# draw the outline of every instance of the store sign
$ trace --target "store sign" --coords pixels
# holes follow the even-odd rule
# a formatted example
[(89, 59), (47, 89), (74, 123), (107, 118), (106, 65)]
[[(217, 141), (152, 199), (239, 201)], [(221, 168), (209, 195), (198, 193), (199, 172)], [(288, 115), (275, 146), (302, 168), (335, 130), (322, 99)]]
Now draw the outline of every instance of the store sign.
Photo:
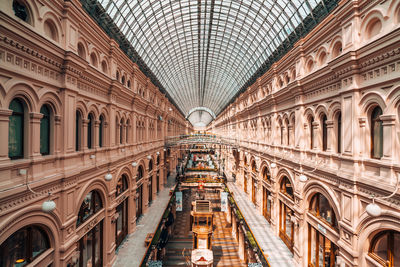
[(176, 195), (176, 211), (182, 211), (183, 209), (182, 196), (182, 192), (177, 192), (175, 193)]
[(228, 194), (228, 192), (221, 192), (221, 211), (223, 212), (227, 212), (228, 210), (228, 206), (227, 208), (228, 202), (228, 198), (227, 200)]

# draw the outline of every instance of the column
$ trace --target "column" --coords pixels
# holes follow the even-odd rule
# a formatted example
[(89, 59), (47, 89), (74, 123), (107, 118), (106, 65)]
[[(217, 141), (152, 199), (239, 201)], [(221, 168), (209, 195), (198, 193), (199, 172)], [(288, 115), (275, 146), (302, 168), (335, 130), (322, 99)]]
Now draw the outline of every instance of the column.
[(63, 136), (61, 133), (61, 116), (59, 115), (54, 115), (54, 133), (51, 140), (53, 140), (53, 150), (55, 155), (57, 155), (61, 153), (62, 145), (63, 141), (64, 141), (62, 137)]
[(382, 115), (381, 114), (380, 119), (382, 121), (383, 131), (383, 155), (382, 159), (387, 160), (392, 160), (394, 155), (395, 141), (395, 126), (396, 116), (394, 115)]
[(337, 144), (337, 140), (338, 140), (335, 134), (334, 129), (334, 121), (332, 120), (328, 120), (326, 121), (327, 129), (327, 147), (326, 152), (335, 151), (335, 145)]
[(12, 114), (12, 110), (6, 109), (0, 109), (0, 133), (4, 133), (4, 135), (2, 135), (2, 142), (0, 142), (0, 161), (6, 160), (10, 159), (8, 157), (8, 142), (9, 122), (9, 118)]
[[(99, 130), (100, 120), (95, 119), (94, 121), (94, 125), (93, 140), (92, 139), (93, 144), (93, 148), (97, 149), (98, 147), (99, 149)], [(103, 134), (104, 136), (104, 133)]]
[[(311, 149), (320, 149), (321, 147), (320, 143), (321, 145), (320, 138), (321, 140), (321, 135), (318, 130), (319, 126), (319, 123), (315, 121), (312, 123), (313, 141), (313, 148)], [(311, 139), (310, 140), (311, 142)]]
[(246, 257), (246, 252), (245, 243), (244, 234), (241, 224), (239, 228), (238, 226), (239, 242), (239, 247), (238, 251), (239, 257), (241, 261), (245, 261)]
[(31, 157), (35, 157), (40, 155), (40, 121), (44, 114), (31, 112), (32, 113), (29, 113), (30, 120), (29, 121), (29, 125), (28, 134), (24, 133), (24, 141), (27, 140), (29, 141), (23, 143), (26, 144), (24, 154), (29, 153), (27, 154)]
[(84, 118), (82, 118), (81, 136), (81, 151), (86, 151), (88, 150), (87, 145), (87, 141), (88, 135), (87, 137), (88, 131), (87, 133), (88, 125), (89, 120)]

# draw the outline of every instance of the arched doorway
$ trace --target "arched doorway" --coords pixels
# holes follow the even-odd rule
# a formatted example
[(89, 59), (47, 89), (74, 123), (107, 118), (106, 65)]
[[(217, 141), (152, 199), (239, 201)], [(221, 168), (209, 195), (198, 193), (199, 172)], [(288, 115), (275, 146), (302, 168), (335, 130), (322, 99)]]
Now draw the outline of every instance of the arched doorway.
[[(272, 197), (271, 192), (264, 184), (263, 189), (263, 215), (269, 223), (270, 221), (271, 223), (272, 205)], [(271, 183), (271, 179), (270, 172), (267, 166), (263, 170), (263, 181), (265, 181), (268, 185)]]
[(136, 194), (136, 220), (137, 222), (142, 215), (143, 213), (143, 178), (144, 170), (143, 172), (143, 167), (142, 165), (138, 167), (138, 168), (136, 180), (137, 185)]

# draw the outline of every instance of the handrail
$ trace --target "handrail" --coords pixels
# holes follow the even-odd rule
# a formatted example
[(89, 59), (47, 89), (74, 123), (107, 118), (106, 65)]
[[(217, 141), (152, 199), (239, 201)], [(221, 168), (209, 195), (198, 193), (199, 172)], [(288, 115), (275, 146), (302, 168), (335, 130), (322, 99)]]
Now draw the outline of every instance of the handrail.
[(178, 187), (178, 185), (175, 185), (175, 187), (170, 198), (167, 206), (165, 210), (164, 211), (163, 215), (160, 220), (152, 238), (148, 246), (147, 246), (145, 255), (143, 257), (139, 266), (142, 267), (146, 267), (146, 264), (149, 258), (151, 253), (151, 249), (150, 248), (155, 245), (154, 242), (156, 240), (154, 240), (157, 235), (156, 233), (159, 231), (161, 231), (161, 228), (164, 218), (165, 220), (164, 216), (167, 211), (168, 210), (172, 209), (172, 207), (171, 203), (173, 203), (175, 196), (175, 192), (177, 191)]
[[(235, 207), (239, 212), (242, 218), (243, 219), (239, 219), (239, 221), (243, 220), (244, 221), (244, 225), (246, 229), (246, 231), (249, 231), (257, 246), (257, 253), (259, 257), (262, 262), (260, 262), (264, 265), (261, 266), (265, 266), (264, 264), (267, 264), (268, 267), (270, 267), (269, 260), (268, 262), (267, 257), (264, 253), (260, 246), (251, 229), (243, 215), (243, 214), (240, 209), (232, 195), (232, 193), (229, 189), (227, 185), (225, 183), (225, 192), (226, 190), (229, 194), (229, 196), (228, 198), (231, 203), (234, 204)], [(244, 236), (246, 240), (250, 243), (250, 241), (246, 233)], [(237, 213), (235, 213), (235, 216), (239, 217)], [(260, 253), (263, 256), (261, 257), (260, 258)]]

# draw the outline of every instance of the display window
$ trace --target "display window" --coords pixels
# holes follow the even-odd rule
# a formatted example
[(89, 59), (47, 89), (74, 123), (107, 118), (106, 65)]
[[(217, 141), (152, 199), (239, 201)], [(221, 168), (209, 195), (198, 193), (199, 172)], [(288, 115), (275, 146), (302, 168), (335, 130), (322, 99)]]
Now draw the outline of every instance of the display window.
[(309, 232), (308, 243), (309, 244), (308, 249), (308, 266), (317, 267), (331, 267), (336, 266), (336, 257), (338, 254), (338, 247), (324, 235), (309, 224), (308, 228)]
[(375, 260), (383, 266), (392, 267), (400, 267), (400, 232), (391, 230), (390, 230), (380, 232), (373, 237), (368, 254)]

